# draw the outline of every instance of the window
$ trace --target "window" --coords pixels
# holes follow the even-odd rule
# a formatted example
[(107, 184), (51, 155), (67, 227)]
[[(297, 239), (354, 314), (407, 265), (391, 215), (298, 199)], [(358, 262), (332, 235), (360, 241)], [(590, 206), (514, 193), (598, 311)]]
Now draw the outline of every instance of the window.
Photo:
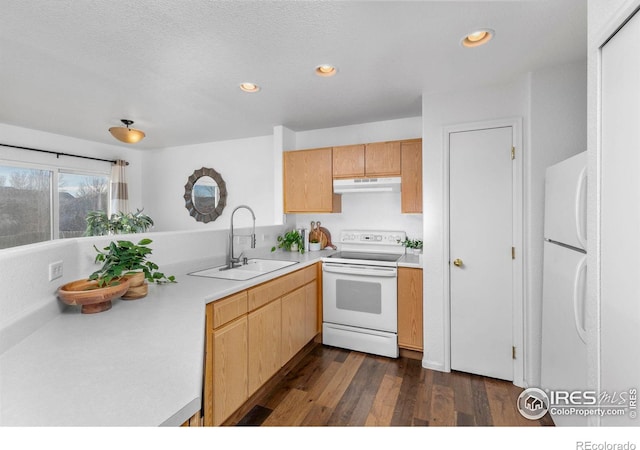
[(84, 234), (86, 227), (85, 217), (89, 211), (107, 211), (108, 207), (109, 177), (102, 175), (92, 175), (64, 172), (60, 171), (58, 179), (59, 213), (59, 238), (79, 237)]
[(108, 207), (109, 176), (105, 174), (96, 174), (66, 171), (60, 168), (22, 167), (11, 165), (0, 165), (0, 249), (44, 241), (52, 239), (82, 236), (86, 227), (85, 217), (88, 211), (95, 210), (107, 211)]
[(52, 238), (52, 206), (51, 201), (52, 171), (0, 166), (0, 248), (5, 248), (48, 240)]

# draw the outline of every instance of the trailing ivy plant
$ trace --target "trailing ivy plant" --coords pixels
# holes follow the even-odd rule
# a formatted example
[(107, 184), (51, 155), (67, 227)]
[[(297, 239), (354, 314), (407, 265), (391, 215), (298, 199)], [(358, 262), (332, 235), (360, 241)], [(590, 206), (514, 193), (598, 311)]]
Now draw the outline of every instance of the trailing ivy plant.
[(96, 254), (95, 263), (103, 263), (102, 267), (90, 275), (89, 280), (97, 280), (100, 287), (110, 285), (113, 280), (122, 276), (140, 271), (144, 272), (146, 278), (149, 282), (162, 283), (176, 283), (175, 276), (167, 276), (163, 273), (158, 271), (159, 268), (157, 264), (148, 260), (147, 257), (152, 253), (152, 249), (147, 246), (153, 241), (149, 239), (142, 239), (136, 244), (125, 240), (113, 241), (101, 251), (93, 245), (98, 254)]
[(94, 236), (118, 234), (122, 234), (139, 233), (148, 231), (154, 224), (153, 220), (141, 210), (138, 209), (135, 213), (125, 213), (121, 212), (115, 213), (108, 217), (106, 212), (102, 211), (90, 211), (86, 217), (86, 225), (84, 236)]

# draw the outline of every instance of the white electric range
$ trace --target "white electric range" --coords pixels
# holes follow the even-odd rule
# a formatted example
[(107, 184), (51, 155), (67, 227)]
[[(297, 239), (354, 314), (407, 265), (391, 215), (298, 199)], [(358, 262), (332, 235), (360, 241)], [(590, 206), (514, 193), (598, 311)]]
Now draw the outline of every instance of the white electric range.
[(323, 344), (390, 357), (398, 357), (397, 332), (397, 272), (398, 260), (403, 256), (406, 233), (399, 231), (343, 230), (337, 243), (340, 251), (323, 259)]

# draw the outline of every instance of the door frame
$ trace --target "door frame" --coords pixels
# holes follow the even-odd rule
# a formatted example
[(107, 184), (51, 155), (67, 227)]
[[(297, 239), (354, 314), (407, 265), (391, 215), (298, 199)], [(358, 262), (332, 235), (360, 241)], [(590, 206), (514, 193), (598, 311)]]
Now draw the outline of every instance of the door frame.
[(443, 215), (444, 246), (443, 259), (444, 275), (443, 279), (444, 305), (443, 311), (444, 337), (444, 368), (447, 372), (451, 371), (451, 335), (450, 242), (450, 134), (457, 132), (474, 131), (493, 128), (512, 127), (513, 145), (517, 151), (513, 166), (512, 190), (513, 206), (512, 214), (513, 242), (516, 257), (512, 268), (513, 284), (513, 317), (512, 328), (513, 344), (516, 348), (516, 357), (513, 361), (513, 385), (525, 387), (524, 375), (525, 371), (526, 352), (524, 339), (525, 333), (524, 306), (524, 264), (526, 253), (524, 246), (524, 229), (523, 210), (524, 188), (523, 167), (524, 155), (522, 133), (522, 117), (513, 117), (488, 121), (454, 124), (443, 128), (444, 153), (442, 168), (444, 214)]

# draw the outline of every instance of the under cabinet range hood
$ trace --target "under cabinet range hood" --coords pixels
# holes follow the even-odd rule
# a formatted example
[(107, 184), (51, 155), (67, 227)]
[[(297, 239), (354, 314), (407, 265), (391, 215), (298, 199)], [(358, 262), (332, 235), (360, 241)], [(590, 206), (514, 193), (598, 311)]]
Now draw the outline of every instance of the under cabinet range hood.
[(374, 192), (400, 192), (401, 181), (401, 177), (385, 177), (381, 178), (366, 178), (344, 179), (333, 179), (333, 189), (335, 194), (355, 193)]

